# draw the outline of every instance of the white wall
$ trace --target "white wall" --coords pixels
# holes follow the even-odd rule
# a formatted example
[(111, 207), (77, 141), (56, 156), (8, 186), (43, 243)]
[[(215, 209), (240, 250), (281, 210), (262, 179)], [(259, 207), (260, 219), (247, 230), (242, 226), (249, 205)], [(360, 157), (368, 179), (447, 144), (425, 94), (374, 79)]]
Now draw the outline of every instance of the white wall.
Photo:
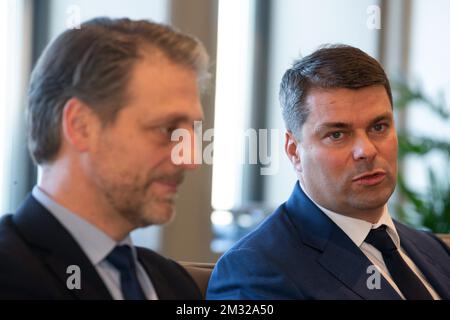
[(369, 17), (367, 10), (370, 5), (378, 5), (378, 1), (370, 0), (279, 0), (274, 2), (274, 7), (272, 11), (272, 25), (269, 76), (270, 81), (268, 86), (269, 94), (268, 104), (269, 110), (269, 128), (275, 128), (280, 129), (279, 157), (279, 174), (267, 177), (265, 185), (265, 199), (270, 206), (277, 206), (288, 199), (296, 179), (294, 172), (283, 150), (284, 140), (283, 136), (284, 128), (278, 101), (278, 89), (281, 78), (286, 69), (290, 67), (294, 59), (307, 55), (320, 45), (326, 43), (341, 43), (356, 46), (371, 55), (377, 57), (379, 30), (367, 28), (367, 21)]
[(31, 58), (31, 25), (32, 7), (30, 2), (26, 0), (8, 0), (1, 3), (0, 22), (0, 129), (0, 215), (7, 213), (13, 213), (18, 207), (28, 192), (28, 153), (26, 141), (25, 118), (26, 95)]

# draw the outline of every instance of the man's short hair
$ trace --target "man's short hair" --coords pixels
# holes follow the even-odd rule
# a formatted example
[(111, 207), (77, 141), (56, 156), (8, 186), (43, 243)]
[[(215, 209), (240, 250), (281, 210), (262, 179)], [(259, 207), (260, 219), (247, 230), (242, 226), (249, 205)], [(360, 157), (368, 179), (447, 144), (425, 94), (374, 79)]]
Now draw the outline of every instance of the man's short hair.
[(310, 106), (305, 105), (306, 98), (311, 89), (315, 88), (330, 89), (342, 88), (355, 89), (371, 86), (381, 85), (385, 88), (392, 107), (393, 103), (389, 81), (381, 65), (373, 58), (364, 52), (357, 48), (346, 45), (326, 45), (311, 54), (294, 62), (292, 67), (285, 72), (281, 82), (279, 96), (283, 118), (287, 129), (300, 137), (301, 126), (305, 123), (310, 112)]
[(91, 107), (105, 125), (114, 121), (118, 113), (128, 102), (128, 85), (132, 68), (136, 62), (150, 53), (163, 54), (169, 61), (195, 70), (201, 87), (208, 75), (208, 55), (204, 47), (197, 39), (179, 32), (168, 26), (150, 22), (145, 20), (135, 21), (128, 19), (95, 18), (82, 24), (80, 29), (68, 29), (55, 39), (44, 51), (32, 73), (29, 89), (29, 99), (27, 113), (29, 149), (34, 160), (38, 163), (45, 163), (53, 160), (57, 154), (61, 144), (61, 121), (64, 105), (71, 97), (76, 97)]

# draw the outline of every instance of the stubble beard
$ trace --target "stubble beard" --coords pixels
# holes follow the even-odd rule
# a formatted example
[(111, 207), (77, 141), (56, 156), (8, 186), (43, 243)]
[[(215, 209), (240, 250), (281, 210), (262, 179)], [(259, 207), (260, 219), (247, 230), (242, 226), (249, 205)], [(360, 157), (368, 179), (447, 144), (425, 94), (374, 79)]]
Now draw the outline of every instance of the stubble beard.
[(98, 181), (102, 192), (110, 205), (117, 214), (130, 223), (133, 228), (139, 228), (154, 225), (162, 224), (171, 221), (174, 215), (174, 208), (176, 195), (159, 196), (154, 194), (151, 189), (151, 185), (162, 177), (156, 177), (152, 175), (147, 175), (146, 179), (142, 179), (142, 175), (137, 175), (133, 177), (129, 175), (120, 175), (116, 177), (99, 177)]

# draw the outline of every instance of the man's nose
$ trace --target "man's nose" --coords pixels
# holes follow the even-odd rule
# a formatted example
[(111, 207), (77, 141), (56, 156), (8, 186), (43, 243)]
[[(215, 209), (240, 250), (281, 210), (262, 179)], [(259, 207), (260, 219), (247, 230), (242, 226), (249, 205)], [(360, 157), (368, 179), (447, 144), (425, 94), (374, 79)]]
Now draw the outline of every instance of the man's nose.
[(377, 154), (377, 149), (372, 140), (365, 134), (358, 136), (355, 141), (353, 148), (353, 156), (354, 160), (373, 160)]

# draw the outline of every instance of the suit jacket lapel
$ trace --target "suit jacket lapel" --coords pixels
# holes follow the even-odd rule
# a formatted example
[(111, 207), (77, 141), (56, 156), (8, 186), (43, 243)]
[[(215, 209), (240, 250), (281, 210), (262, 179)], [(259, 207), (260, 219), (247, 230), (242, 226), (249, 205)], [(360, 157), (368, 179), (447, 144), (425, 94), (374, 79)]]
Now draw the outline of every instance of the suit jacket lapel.
[(136, 247), (138, 255), (139, 262), (141, 263), (148, 275), (151, 280), (158, 297), (158, 299), (163, 300), (172, 299), (176, 296), (176, 292), (172, 291), (174, 290), (168, 286), (167, 287), (167, 282), (163, 273), (157, 268), (155, 263), (153, 263), (153, 259), (151, 254), (150, 254), (144, 249)]
[(323, 252), (319, 259), (319, 263), (347, 287), (360, 297), (366, 299), (400, 299), (400, 297), (396, 292), (382, 276), (380, 289), (369, 289), (366, 282), (372, 273), (368, 273), (368, 268), (372, 263), (341, 229), (318, 208), (303, 192), (297, 182), (294, 192), (286, 203), (286, 209), (297, 229), (303, 243), (316, 249)]
[(450, 299), (450, 289), (447, 284), (450, 283), (450, 279), (436, 263), (433, 263), (433, 259), (426, 250), (422, 249), (421, 244), (416, 242), (413, 237), (410, 237), (408, 230), (396, 222), (396, 227), (400, 237), (401, 246), (406, 252), (409, 257), (416, 265), (426, 278), (430, 284), (442, 299)]
[[(59, 281), (62, 286), (61, 288), (67, 291), (68, 297), (72, 296), (81, 299), (113, 299), (96, 270), (78, 244), (69, 233), (46, 209), (30, 195), (12, 218), (19, 231), (31, 247), (34, 247), (34, 252), (39, 255), (55, 276)], [(81, 289), (67, 289), (67, 278), (71, 275), (67, 273), (67, 268), (71, 265), (75, 265), (79, 267), (81, 271)]]

